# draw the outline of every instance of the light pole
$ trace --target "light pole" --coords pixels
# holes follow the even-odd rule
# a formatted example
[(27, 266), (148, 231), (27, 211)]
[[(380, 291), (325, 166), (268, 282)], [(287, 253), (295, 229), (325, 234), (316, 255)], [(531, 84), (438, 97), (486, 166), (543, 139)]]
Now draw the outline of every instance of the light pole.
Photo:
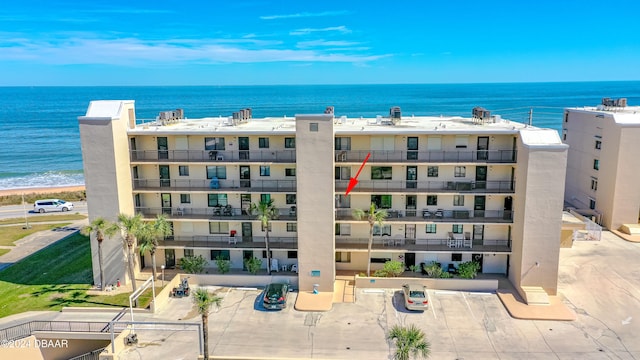
[(164, 287), (164, 281), (165, 277), (164, 275), (165, 265), (161, 265), (162, 275), (162, 287)]
[(29, 224), (27, 215), (26, 204), (25, 200), (24, 193), (22, 193), (22, 201), (24, 214), (25, 222), (25, 227), (24, 225), (23, 229), (30, 229), (31, 227)]

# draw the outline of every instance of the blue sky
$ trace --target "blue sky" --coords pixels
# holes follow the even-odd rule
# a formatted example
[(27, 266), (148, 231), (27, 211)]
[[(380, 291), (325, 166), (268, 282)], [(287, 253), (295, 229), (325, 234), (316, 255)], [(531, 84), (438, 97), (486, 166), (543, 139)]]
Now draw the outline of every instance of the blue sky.
[(640, 80), (640, 0), (607, 2), (587, 0), (488, 1), (332, 1), (248, 1), (238, 0), (216, 1), (43, 1), (22, 0), (3, 3), (0, 17), (0, 86), (27, 85), (226, 85), (413, 83), (457, 83)]

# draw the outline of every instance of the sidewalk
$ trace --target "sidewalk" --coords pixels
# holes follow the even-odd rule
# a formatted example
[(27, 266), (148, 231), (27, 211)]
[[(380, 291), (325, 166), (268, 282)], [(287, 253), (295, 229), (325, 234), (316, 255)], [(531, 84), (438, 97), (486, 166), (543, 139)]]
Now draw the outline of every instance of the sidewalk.
[(14, 246), (4, 246), (1, 248), (12, 249), (8, 253), (0, 257), (0, 271), (6, 268), (28, 256), (79, 231), (82, 227), (88, 224), (88, 220), (86, 219), (81, 220), (71, 221), (71, 224), (62, 228), (37, 232), (30, 235), (16, 242)]

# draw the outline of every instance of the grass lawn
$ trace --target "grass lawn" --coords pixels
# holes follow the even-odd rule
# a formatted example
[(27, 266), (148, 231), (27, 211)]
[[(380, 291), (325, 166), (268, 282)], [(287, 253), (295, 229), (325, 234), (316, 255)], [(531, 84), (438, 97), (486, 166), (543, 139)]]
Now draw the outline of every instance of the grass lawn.
[[(77, 213), (73, 214), (64, 213), (60, 215), (35, 215), (27, 216), (29, 224), (39, 222), (63, 221), (76, 220), (80, 220), (88, 217), (86, 215), (82, 215)], [(14, 218), (4, 219), (0, 220), (0, 225), (19, 224), (24, 225), (25, 221), (24, 217), (20, 218)]]
[[(92, 279), (90, 248), (89, 239), (81, 234), (74, 234), (68, 238), (60, 241), (28, 257), (8, 268), (0, 272), (0, 317), (2, 317), (27, 311), (42, 310), (59, 310), (63, 307), (70, 306), (82, 306), (87, 307), (104, 306), (127, 307), (129, 293), (112, 296), (100, 296), (88, 295), (86, 291), (91, 287)], [(147, 307), (151, 300), (151, 289), (140, 297), (139, 301), (140, 307)]]
[(6, 226), (0, 227), (0, 245), (7, 246), (12, 246), (17, 241), (27, 236), (40, 231), (53, 229), (66, 226), (71, 223), (58, 223), (56, 224), (45, 224), (33, 225), (28, 229), (23, 229), (22, 225), (10, 226)]
[(10, 251), (10, 249), (0, 249), (0, 256), (4, 255)]

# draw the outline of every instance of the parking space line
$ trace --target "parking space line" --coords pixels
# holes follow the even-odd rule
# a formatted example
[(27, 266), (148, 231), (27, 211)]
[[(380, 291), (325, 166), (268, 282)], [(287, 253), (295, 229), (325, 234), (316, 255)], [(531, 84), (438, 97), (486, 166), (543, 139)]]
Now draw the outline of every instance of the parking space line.
[(430, 296), (430, 294), (428, 290), (427, 292), (428, 299), (429, 303), (429, 306), (431, 309), (434, 316), (434, 319), (437, 319), (437, 316), (435, 312), (434, 305)]
[(464, 292), (459, 292), (461, 293), (467, 307), (471, 314), (475, 321), (476, 320), (477, 322), (477, 319), (474, 314), (466, 297), (464, 294)]

